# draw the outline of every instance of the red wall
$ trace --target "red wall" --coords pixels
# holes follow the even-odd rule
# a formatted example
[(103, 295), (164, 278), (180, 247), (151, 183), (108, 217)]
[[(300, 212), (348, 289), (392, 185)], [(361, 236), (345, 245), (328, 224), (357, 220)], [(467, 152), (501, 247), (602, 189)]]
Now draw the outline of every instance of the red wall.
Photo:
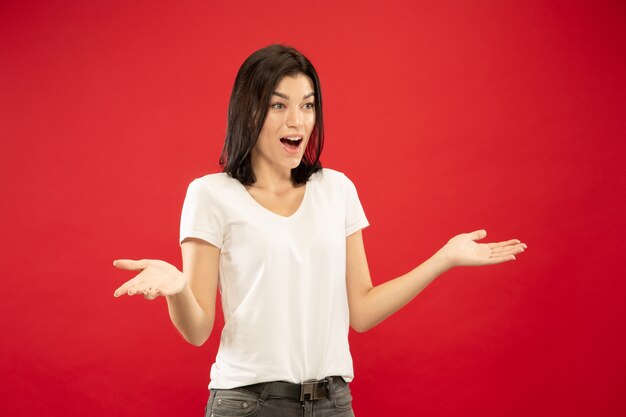
[(355, 364), (354, 405), (357, 416), (625, 416), (626, 358), (624, 274), (626, 7), (623, 1), (574, 2), (395, 2), (236, 2), (227, 6), (211, 2), (115, 1), (4, 1), (0, 9), (0, 102), (3, 292), (0, 320), (4, 335), (0, 360), (2, 415), (201, 416), (208, 396), (209, 371), (219, 340), (217, 333), (200, 349), (187, 344), (170, 323), (165, 300), (146, 301), (141, 297), (114, 299), (113, 290), (133, 276), (110, 265), (115, 258), (160, 258), (181, 266), (177, 231), (186, 185), (194, 178), (219, 170), (217, 162), (224, 138), (227, 102), (237, 68), (252, 51), (272, 43), (289, 43), (304, 52), (318, 68), (324, 93), (327, 140), (322, 160), (325, 166), (345, 172), (356, 184), (371, 226), (363, 232), (374, 283), (398, 277), (422, 262), (454, 235), (485, 227), (490, 242), (519, 237), (529, 248), (513, 262), (489, 267), (456, 269), (437, 279), (408, 306), (370, 332), (350, 335)]

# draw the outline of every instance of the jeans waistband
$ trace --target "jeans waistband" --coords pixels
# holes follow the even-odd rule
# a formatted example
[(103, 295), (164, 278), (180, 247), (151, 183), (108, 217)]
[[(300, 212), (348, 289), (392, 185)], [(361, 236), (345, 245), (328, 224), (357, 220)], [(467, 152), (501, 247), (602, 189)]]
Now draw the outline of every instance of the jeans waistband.
[(332, 376), (319, 380), (307, 381), (299, 384), (282, 381), (274, 381), (238, 387), (238, 389), (243, 389), (255, 392), (260, 394), (264, 393), (269, 396), (296, 399), (302, 401), (308, 401), (331, 397), (334, 387), (344, 382), (342, 377), (338, 376)]

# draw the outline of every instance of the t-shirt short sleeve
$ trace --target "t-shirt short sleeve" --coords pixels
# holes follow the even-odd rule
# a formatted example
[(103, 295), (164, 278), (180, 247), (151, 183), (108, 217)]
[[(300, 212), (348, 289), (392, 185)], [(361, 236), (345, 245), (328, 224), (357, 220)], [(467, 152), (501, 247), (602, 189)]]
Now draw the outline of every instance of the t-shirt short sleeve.
[(369, 224), (358, 196), (356, 188), (353, 182), (344, 174), (346, 190), (346, 217), (345, 215), (346, 223), (346, 237), (361, 229), (366, 228)]
[(179, 245), (181, 245), (184, 239), (190, 237), (198, 238), (210, 243), (221, 249), (223, 242), (223, 218), (216, 202), (207, 184), (199, 178), (194, 180), (189, 184), (184, 201), (181, 215)]

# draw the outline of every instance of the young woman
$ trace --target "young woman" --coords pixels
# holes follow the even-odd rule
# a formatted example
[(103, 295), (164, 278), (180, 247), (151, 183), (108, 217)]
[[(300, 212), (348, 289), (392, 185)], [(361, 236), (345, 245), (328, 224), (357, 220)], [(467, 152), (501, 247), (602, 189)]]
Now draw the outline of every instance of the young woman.
[(486, 237), (485, 229), (457, 235), (425, 262), (404, 275), (375, 287), (371, 283), (361, 231), (368, 223), (353, 182), (341, 172), (322, 167), (320, 159), (324, 138), (321, 88), (317, 73), (307, 58), (290, 46), (272, 45), (254, 52), (239, 69), (230, 98), (226, 139), (220, 162), (225, 171), (197, 178), (189, 184), (182, 210), (180, 229), (183, 272), (161, 260), (115, 260), (115, 267), (142, 272), (116, 290), (114, 296), (141, 294), (150, 301), (161, 295), (166, 298), (172, 322), (188, 342), (200, 347), (212, 333), (218, 287), (220, 291), (225, 322), (216, 359), (212, 366), (206, 416), (353, 416), (349, 383), (354, 377), (348, 342), (349, 326), (360, 332), (370, 329), (404, 306), (435, 278), (454, 266), (495, 264), (515, 259), (527, 246), (516, 239), (488, 244), (475, 242)]

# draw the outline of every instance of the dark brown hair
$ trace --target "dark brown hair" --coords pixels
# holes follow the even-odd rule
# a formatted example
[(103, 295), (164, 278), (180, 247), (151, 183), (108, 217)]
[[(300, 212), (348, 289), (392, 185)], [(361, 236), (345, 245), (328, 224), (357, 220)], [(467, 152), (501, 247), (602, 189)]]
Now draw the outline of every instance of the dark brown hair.
[(322, 168), (320, 160), (324, 140), (322, 102), (322, 96), (319, 79), (313, 66), (305, 56), (291, 46), (275, 44), (256, 51), (243, 62), (236, 76), (229, 103), (226, 137), (219, 163), (230, 176), (236, 178), (244, 185), (249, 185), (256, 181), (251, 162), (251, 152), (255, 145), (266, 117), (272, 93), (284, 76), (291, 76), (301, 73), (310, 77), (314, 88), (315, 124), (300, 164), (291, 171), (292, 182), (296, 185), (305, 183), (312, 174)]

